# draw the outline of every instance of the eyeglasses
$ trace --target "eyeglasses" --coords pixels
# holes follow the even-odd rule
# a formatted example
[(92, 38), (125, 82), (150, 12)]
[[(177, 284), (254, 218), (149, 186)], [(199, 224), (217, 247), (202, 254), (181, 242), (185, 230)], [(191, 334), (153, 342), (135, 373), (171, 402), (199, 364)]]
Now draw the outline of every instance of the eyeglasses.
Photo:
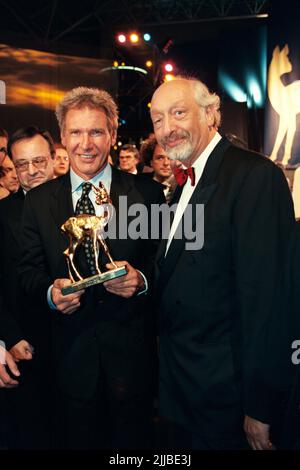
[(47, 166), (48, 161), (48, 157), (37, 157), (30, 160), (20, 160), (15, 162), (15, 167), (20, 171), (28, 171), (30, 162), (35, 168), (40, 169), (45, 169)]
[(6, 147), (1, 147), (0, 149), (0, 153), (3, 153), (5, 156), (7, 154), (7, 150)]

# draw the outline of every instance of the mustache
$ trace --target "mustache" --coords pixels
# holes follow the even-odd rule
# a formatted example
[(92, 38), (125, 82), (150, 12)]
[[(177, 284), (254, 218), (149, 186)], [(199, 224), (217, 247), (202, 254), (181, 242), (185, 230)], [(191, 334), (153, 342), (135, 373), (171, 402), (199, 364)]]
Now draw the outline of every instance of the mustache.
[(190, 136), (188, 132), (183, 130), (179, 131), (172, 131), (169, 135), (169, 136), (164, 137), (161, 142), (164, 145), (168, 145), (168, 143), (172, 142), (178, 139), (185, 138), (189, 139)]

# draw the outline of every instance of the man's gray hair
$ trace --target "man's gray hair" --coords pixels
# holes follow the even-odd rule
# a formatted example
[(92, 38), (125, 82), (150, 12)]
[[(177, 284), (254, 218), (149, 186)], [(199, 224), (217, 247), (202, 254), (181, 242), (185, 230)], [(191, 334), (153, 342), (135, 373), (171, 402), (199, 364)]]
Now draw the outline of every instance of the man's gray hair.
[(56, 109), (56, 115), (61, 132), (64, 132), (66, 114), (71, 109), (81, 109), (86, 107), (103, 111), (107, 118), (107, 126), (110, 133), (117, 130), (118, 126), (118, 109), (114, 100), (110, 94), (104, 90), (100, 89), (84, 87), (77, 87), (68, 92), (57, 106)]
[(185, 81), (189, 83), (193, 90), (195, 99), (198, 105), (202, 109), (200, 110), (209, 108), (212, 112), (214, 117), (214, 121), (213, 125), (217, 130), (221, 123), (220, 101), (220, 97), (215, 93), (211, 93), (206, 85), (201, 81), (193, 77), (176, 76), (174, 80), (181, 80)]

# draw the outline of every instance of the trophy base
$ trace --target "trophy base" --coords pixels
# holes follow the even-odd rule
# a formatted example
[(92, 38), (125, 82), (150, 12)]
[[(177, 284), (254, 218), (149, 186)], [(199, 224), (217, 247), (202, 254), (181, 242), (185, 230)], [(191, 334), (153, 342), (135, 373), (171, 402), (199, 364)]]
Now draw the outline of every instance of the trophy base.
[(107, 281), (124, 275), (127, 273), (125, 265), (111, 270), (107, 271), (101, 274), (98, 274), (93, 276), (76, 282), (62, 288), (61, 291), (63, 295), (67, 295), (78, 291)]

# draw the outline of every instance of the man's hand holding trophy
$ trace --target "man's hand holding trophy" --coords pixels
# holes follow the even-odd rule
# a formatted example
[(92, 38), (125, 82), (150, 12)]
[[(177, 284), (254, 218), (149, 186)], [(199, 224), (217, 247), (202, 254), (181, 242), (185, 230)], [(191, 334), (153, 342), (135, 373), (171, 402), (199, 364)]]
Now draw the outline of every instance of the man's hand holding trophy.
[[(103, 235), (105, 227), (111, 218), (113, 213), (113, 209), (112, 202), (103, 184), (100, 182), (98, 188), (92, 184), (92, 189), (95, 193), (96, 197), (96, 204), (103, 206), (103, 211), (102, 215), (98, 216), (90, 214), (81, 214), (70, 217), (61, 227), (62, 232), (68, 235), (69, 239), (69, 247), (63, 252), (66, 258), (71, 284), (66, 286), (61, 289), (62, 294), (65, 295), (76, 292), (91, 286), (125, 275), (127, 271), (125, 266), (118, 266), (113, 260)], [(75, 264), (75, 254), (79, 246), (88, 241), (91, 248), (92, 252), (87, 255), (94, 260), (95, 268), (95, 274), (89, 277), (84, 278)], [(102, 272), (99, 265), (99, 257), (100, 249), (103, 250), (112, 269)]]

